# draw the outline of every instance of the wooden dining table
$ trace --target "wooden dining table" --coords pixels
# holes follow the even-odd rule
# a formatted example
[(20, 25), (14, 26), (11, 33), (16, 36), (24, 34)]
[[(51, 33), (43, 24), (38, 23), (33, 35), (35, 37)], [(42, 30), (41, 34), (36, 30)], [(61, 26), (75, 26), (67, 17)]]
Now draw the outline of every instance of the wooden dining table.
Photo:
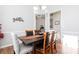
[(43, 35), (35, 35), (31, 36), (22, 36), (18, 37), (24, 44), (28, 44), (33, 43), (32, 45), (34, 46), (32, 53), (34, 54), (35, 52), (35, 46), (37, 42), (38, 41), (43, 40)]
[(18, 37), (21, 41), (27, 44), (38, 41), (43, 39), (43, 35), (35, 35), (31, 36), (22, 36)]

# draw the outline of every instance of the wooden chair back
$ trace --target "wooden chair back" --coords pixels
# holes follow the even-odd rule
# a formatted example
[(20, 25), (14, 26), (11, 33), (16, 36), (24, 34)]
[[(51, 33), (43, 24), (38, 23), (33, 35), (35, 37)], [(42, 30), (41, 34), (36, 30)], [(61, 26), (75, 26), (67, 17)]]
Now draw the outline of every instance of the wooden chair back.
[(26, 30), (26, 36), (30, 36), (34, 35), (34, 31), (32, 30)]
[(46, 45), (46, 32), (44, 32), (44, 39), (43, 48), (45, 51)]
[(44, 32), (44, 41), (43, 45), (44, 53), (45, 53), (47, 47), (49, 43), (48, 44), (49, 40), (48, 42), (49, 38), (49, 36), (48, 32)]
[(43, 35), (43, 47), (39, 49), (36, 49), (36, 53), (41, 53), (45, 54), (49, 52), (47, 51), (48, 49), (49, 42), (48, 39), (49, 41), (48, 36), (48, 32), (44, 32)]
[(41, 34), (40, 33), (40, 30), (34, 30), (34, 34), (37, 35)]
[(52, 44), (54, 41), (54, 36), (55, 32), (53, 31), (52, 30), (51, 42)]
[(54, 36), (55, 32), (53, 31), (52, 30), (51, 37), (50, 45), (50, 49), (51, 53), (53, 53), (54, 45)]

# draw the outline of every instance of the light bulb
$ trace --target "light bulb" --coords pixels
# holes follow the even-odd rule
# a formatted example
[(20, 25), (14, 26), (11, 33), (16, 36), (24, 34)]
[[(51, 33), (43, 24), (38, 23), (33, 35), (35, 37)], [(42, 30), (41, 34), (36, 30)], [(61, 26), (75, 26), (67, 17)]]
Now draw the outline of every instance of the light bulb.
[(48, 6), (42, 6), (42, 10), (45, 10), (47, 7)]
[(35, 6), (33, 7), (35, 11), (38, 10), (38, 7)]

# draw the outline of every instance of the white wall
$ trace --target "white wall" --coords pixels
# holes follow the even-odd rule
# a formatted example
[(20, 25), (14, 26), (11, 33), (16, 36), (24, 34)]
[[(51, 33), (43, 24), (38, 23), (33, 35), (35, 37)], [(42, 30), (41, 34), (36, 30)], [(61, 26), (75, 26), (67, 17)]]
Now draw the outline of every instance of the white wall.
[[(33, 16), (34, 16), (33, 13), (33, 11), (32, 6), (0, 6), (0, 23), (2, 23), (3, 31), (4, 32), (15, 32), (24, 31), (26, 29), (30, 29), (33, 28), (31, 29), (35, 28), (35, 24), (37, 23), (34, 22), (35, 20)], [(48, 12), (48, 13), (46, 13), (45, 17), (46, 15), (45, 27), (46, 31), (50, 30), (50, 23), (49, 18), (50, 20), (49, 13), (57, 11), (57, 10), (61, 10), (61, 27), (62, 37), (65, 33), (66, 35), (70, 34), (70, 35), (74, 34), (78, 36), (79, 36), (79, 26), (78, 28), (79, 22), (79, 6), (59, 6), (55, 5), (57, 6), (48, 6), (48, 10), (47, 8)], [(23, 18), (24, 19), (24, 23), (19, 23), (17, 22), (13, 23), (12, 20), (13, 17), (16, 17), (19, 16)], [(1, 44), (0, 42), (0, 46), (2, 46), (7, 45), (11, 43), (11, 39), (9, 38), (7, 39), (0, 40)], [(6, 35), (5, 33), (5, 36), (6, 37), (9, 37), (7, 36)], [(75, 41), (72, 43), (75, 44)], [(65, 43), (67, 43), (66, 41)], [(72, 48), (74, 48), (73, 46)], [(65, 51), (67, 51), (66, 49)], [(62, 38), (63, 40), (63, 37)]]
[(61, 27), (62, 31), (71, 32), (79, 32), (79, 26), (78, 28), (79, 22), (79, 6), (63, 6), (62, 11), (62, 22)]
[(0, 24), (2, 24), (2, 20), (3, 12), (3, 8), (4, 7), (0, 6)]
[(48, 10), (49, 13), (54, 12), (58, 10), (61, 10), (61, 30), (65, 32), (79, 32), (79, 26), (78, 28), (79, 23), (79, 19), (78, 21), (79, 17), (78, 14), (79, 16), (79, 6), (73, 6), (75, 5), (69, 6), (61, 5), (63, 6), (59, 5), (61, 6), (55, 5), (57, 6), (48, 6), (48, 8), (49, 12)]
[[(24, 31), (26, 29), (30, 29), (34, 28), (35, 24), (34, 26), (33, 14), (33, 10), (32, 6), (3, 6), (3, 19), (2, 17), (3, 23), (3, 32), (11, 32), (20, 31)], [(17, 22), (13, 23), (12, 20), (13, 22), (12, 18), (15, 17), (19, 17), (19, 16), (23, 18), (24, 22), (22, 23)]]
[[(0, 40), (0, 46), (4, 46), (10, 44), (12, 44), (11, 39), (10, 37), (12, 37), (8, 34), (11, 32), (13, 32), (18, 33), (22, 31), (23, 32), (27, 29), (34, 29), (35, 27), (34, 17), (32, 16), (34, 16), (33, 13), (33, 6), (23, 6), (19, 5), (21, 6), (15, 6), (17, 5), (13, 6), (11, 5), (9, 6), (5, 5), (7, 6), (3, 5), (5, 6), (0, 6), (0, 21), (2, 24), (2, 31), (3, 31), (5, 36), (4, 39)], [(24, 21), (23, 23), (21, 22), (22, 23), (18, 22), (13, 22), (13, 19), (11, 18), (16, 18), (17, 17), (22, 17)], [(7, 36), (6, 34), (7, 32)]]
[[(79, 37), (79, 26), (78, 28), (79, 22), (79, 6), (66, 6), (62, 5), (64, 6), (59, 5), (61, 6), (55, 5), (57, 6), (48, 6), (48, 13), (54, 12), (58, 10), (61, 10), (61, 33), (62, 35), (61, 36), (63, 44), (63, 52), (66, 53), (74, 53), (78, 53), (78, 39), (79, 41), (78, 37), (77, 39), (74, 39), (72, 40), (67, 37), (66, 39), (67, 41), (64, 40), (64, 36), (67, 35), (71, 35), (69, 36), (73, 38), (72, 35), (75, 36)], [(76, 47), (74, 51), (70, 50), (69, 51), (69, 52), (67, 51), (69, 50), (65, 48), (66, 45), (68, 45), (70, 49), (72, 46), (72, 49), (74, 49), (74, 46), (73, 45), (77, 46)], [(49, 21), (48, 24), (49, 25), (50, 25)], [(71, 46), (72, 41), (73, 43)], [(69, 43), (70, 41), (70, 45)], [(49, 19), (49, 18), (48, 17), (48, 19)], [(74, 41), (73, 42), (73, 40), (74, 40)], [(76, 43), (76, 44), (75, 45), (75, 43)]]
[[(72, 47), (72, 49), (75, 49), (74, 51), (71, 50), (69, 50), (70, 51), (74, 53), (78, 53), (79, 28), (78, 25), (79, 25), (79, 6), (63, 6), (63, 8), (62, 8), (62, 19), (61, 20), (63, 21), (61, 22), (61, 31), (62, 31), (62, 36), (64, 37), (62, 39), (63, 40), (63, 51), (66, 51), (65, 53), (69, 53), (69, 52), (67, 52), (68, 50), (65, 48), (65, 44), (67, 44), (69, 46), (69, 48)], [(65, 35), (69, 35), (72, 36), (73, 35), (73, 37), (72, 38), (75, 36), (78, 37), (77, 39), (72, 39), (72, 40), (67, 37), (66, 40), (67, 40), (67, 42), (65, 42), (64, 38), (65, 38)], [(74, 45), (76, 46), (76, 48), (74, 48)], [(71, 45), (72, 42), (74, 43)], [(71, 41), (69, 42), (69, 41)], [(76, 51), (74, 52), (74, 51)], [(69, 42), (69, 43), (68, 43)], [(70, 42), (71, 42), (71, 43)], [(69, 44), (70, 43), (70, 44)]]
[[(66, 32), (70, 33), (74, 32), (75, 34), (79, 33), (79, 26), (78, 28), (79, 22), (79, 6), (75, 6), (73, 5), (71, 6), (67, 5), (69, 6), (61, 5), (63, 6), (59, 5), (61, 6), (55, 5), (51, 6), (48, 6), (48, 13), (51, 13), (56, 11), (61, 10), (61, 31), (64, 32), (68, 33)], [(50, 25), (50, 22), (48, 22), (48, 25)], [(48, 19), (50, 19), (49, 17)]]
[[(61, 10), (61, 29), (62, 33), (66, 32), (67, 33), (72, 33), (72, 32), (76, 34), (78, 34), (79, 32), (79, 26), (78, 28), (79, 22), (79, 6), (73, 6), (75, 5), (70, 6), (66, 6), (62, 5), (63, 6), (59, 5), (61, 6), (55, 5), (51, 6), (48, 6), (48, 13), (51, 13), (56, 11)], [(48, 25), (50, 25), (50, 22), (48, 22)], [(49, 18), (51, 17), (47, 18), (47, 19), (51, 19)], [(48, 28), (49, 28), (49, 27), (48, 26)]]
[(48, 8), (47, 9), (46, 12), (47, 10), (46, 14), (46, 18), (45, 21), (46, 19), (45, 23), (45, 27), (46, 31), (49, 31), (50, 29), (50, 13), (53, 13), (60, 10), (61, 12), (61, 7), (60, 6), (50, 5), (46, 7)]

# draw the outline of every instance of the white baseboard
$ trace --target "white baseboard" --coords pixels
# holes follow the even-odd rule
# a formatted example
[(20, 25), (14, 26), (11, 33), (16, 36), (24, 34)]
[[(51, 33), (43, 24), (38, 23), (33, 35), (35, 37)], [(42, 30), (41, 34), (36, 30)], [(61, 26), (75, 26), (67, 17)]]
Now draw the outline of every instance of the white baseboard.
[(75, 32), (69, 31), (61, 31), (62, 34), (70, 34), (75, 35), (79, 35), (79, 32)]
[(0, 50), (1, 48), (5, 48), (11, 46), (12, 46), (12, 44), (7, 44), (9, 45), (0, 46)]

